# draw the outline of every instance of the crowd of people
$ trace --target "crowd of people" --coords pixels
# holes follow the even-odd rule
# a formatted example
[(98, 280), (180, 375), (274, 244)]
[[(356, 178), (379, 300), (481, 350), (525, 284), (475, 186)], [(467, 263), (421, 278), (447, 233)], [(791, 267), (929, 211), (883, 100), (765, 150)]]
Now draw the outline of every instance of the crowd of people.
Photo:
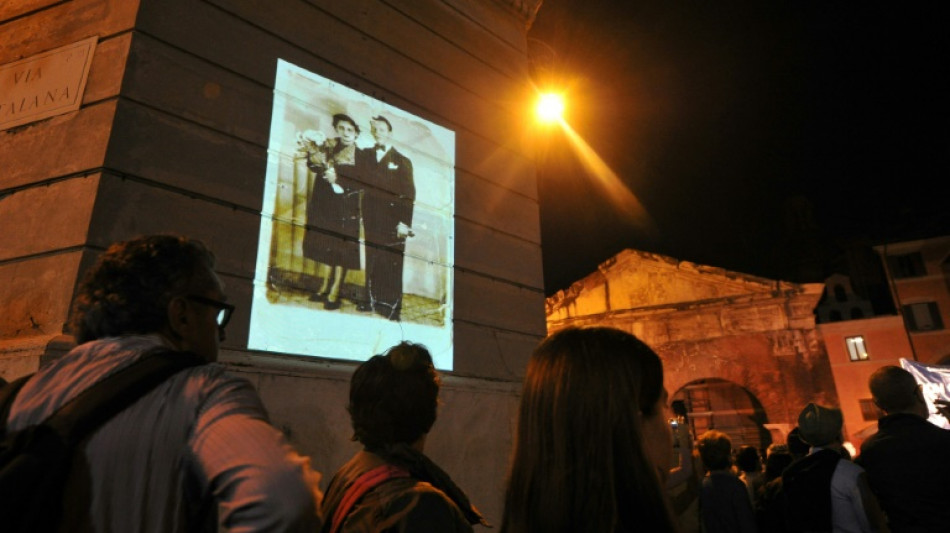
[[(860, 451), (854, 458), (844, 445), (842, 433), (843, 416), (839, 409), (810, 403), (800, 412), (797, 426), (788, 435), (785, 443), (768, 445), (763, 459), (756, 447), (745, 445), (735, 450), (728, 435), (718, 430), (708, 430), (698, 437), (696, 445), (704, 472), (698, 498), (700, 517), (692, 531), (707, 533), (775, 533), (826, 532), (845, 533), (896, 532), (934, 533), (950, 531), (950, 490), (946, 482), (950, 473), (950, 432), (928, 422), (929, 411), (920, 388), (912, 374), (898, 366), (884, 366), (869, 378), (869, 387), (874, 402), (886, 415), (878, 421), (879, 431), (861, 444)], [(937, 401), (938, 411), (950, 420), (950, 404)]]
[[(105, 252), (79, 285), (69, 326), (78, 344), (71, 352), (40, 369), (19, 392), (4, 423), (8, 432), (39, 422), (98, 381), (160, 350), (191, 352), (208, 362), (180, 371), (106, 423), (79, 445), (63, 500), (64, 524), (76, 531), (148, 531), (465, 532), (487, 522), (452, 478), (425, 454), (425, 442), (437, 416), (441, 381), (425, 346), (405, 341), (359, 365), (352, 374), (347, 408), (360, 450), (330, 478), (325, 495), (319, 488), (320, 476), (271, 423), (253, 385), (214, 362), (234, 306), (228, 303), (211, 251), (198, 241), (174, 235), (150, 235), (115, 244)], [(786, 442), (769, 446), (762, 455), (754, 446), (734, 447), (729, 435), (712, 429), (693, 440), (683, 423), (683, 411), (671, 410), (662, 361), (655, 351), (633, 335), (610, 327), (572, 327), (551, 334), (533, 350), (525, 373), (499, 531), (503, 533), (646, 532), (938, 532), (950, 530), (950, 433), (926, 422), (927, 406), (913, 376), (898, 367), (884, 367), (871, 376), (869, 386), (875, 403), (884, 411), (879, 432), (864, 442), (854, 459), (842, 445), (842, 417), (838, 408), (806, 404)], [(940, 403), (941, 414), (950, 416), (950, 406)]]

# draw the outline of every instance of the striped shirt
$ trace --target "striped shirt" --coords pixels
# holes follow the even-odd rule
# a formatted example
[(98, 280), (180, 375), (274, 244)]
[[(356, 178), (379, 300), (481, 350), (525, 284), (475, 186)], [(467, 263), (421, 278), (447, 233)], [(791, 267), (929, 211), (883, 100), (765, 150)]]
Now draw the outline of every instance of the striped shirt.
[[(178, 532), (202, 530), (241, 531), (317, 531), (321, 525), (317, 512), (321, 498), (318, 474), (309, 468), (309, 459), (298, 455), (286, 442), (282, 434), (269, 424), (263, 404), (249, 381), (227, 374), (224, 366), (213, 363), (180, 371), (99, 428), (85, 443), (72, 468), (66, 495), (65, 523), (72, 528), (99, 531)], [(44, 367), (23, 387), (11, 410), (8, 429), (15, 430), (42, 421), (63, 404), (104, 377), (142, 357), (148, 351), (166, 343), (157, 334), (101, 339), (80, 345), (60, 359)]]

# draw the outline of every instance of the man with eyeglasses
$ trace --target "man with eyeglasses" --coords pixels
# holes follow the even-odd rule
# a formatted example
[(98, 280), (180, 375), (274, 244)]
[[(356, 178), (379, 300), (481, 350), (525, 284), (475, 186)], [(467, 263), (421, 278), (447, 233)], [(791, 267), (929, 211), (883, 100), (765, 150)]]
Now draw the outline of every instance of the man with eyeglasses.
[[(912, 374), (899, 366), (885, 366), (874, 372), (869, 379), (869, 387), (874, 403), (886, 414), (878, 422), (878, 432), (863, 442), (856, 462), (865, 468), (870, 486), (888, 517), (890, 527), (893, 532), (946, 532), (950, 525), (950, 430), (945, 430), (927, 421), (930, 412), (919, 385)], [(939, 413), (946, 417), (950, 412), (945, 405), (937, 405)]]
[[(180, 371), (99, 428), (81, 447), (66, 490), (63, 523), (76, 530), (158, 532), (223, 531), (317, 531), (322, 524), (317, 511), (320, 503), (319, 474), (311, 470), (308, 459), (297, 454), (270, 423), (258, 394), (248, 381), (231, 375), (220, 364), (207, 364)], [(159, 349), (190, 351), (210, 362), (215, 361), (234, 307), (228, 303), (215, 271), (213, 254), (199, 241), (171, 235), (153, 235), (114, 244), (100, 258), (79, 286), (73, 305), (70, 330), (79, 344), (66, 355), (39, 370), (20, 392), (9, 416), (9, 428), (14, 430), (41, 421), (61, 405), (101, 379)]]

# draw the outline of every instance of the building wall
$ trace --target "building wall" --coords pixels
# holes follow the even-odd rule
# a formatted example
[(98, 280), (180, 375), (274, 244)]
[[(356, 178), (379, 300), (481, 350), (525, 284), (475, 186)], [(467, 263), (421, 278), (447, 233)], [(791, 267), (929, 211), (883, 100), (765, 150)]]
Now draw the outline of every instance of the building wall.
[(874, 312), (870, 301), (859, 296), (853, 289), (850, 279), (842, 274), (834, 274), (825, 280), (825, 291), (815, 311), (819, 323), (826, 323), (835, 321), (857, 319), (874, 316)]
[(665, 385), (671, 395), (689, 383), (710, 378), (724, 379), (746, 389), (764, 408), (767, 423), (776, 425), (782, 434), (796, 425), (799, 412), (810, 401), (832, 406), (839, 403), (828, 359), (815, 325), (813, 310), (823, 290), (820, 284), (801, 285), (770, 280), (676, 260), (665, 256), (630, 250), (626, 250), (601, 265), (599, 270), (547, 300), (548, 330), (552, 332), (568, 326), (599, 325), (616, 327), (633, 333), (657, 351), (664, 361)]
[(344, 405), (353, 364), (253, 352), (246, 350), (276, 63), (278, 57), (455, 131), (456, 153), (454, 372), (446, 378), (440, 417), (428, 442), (428, 452), (452, 474), (492, 522), (498, 520), (514, 410), (524, 366), (531, 348), (545, 334), (537, 191), (532, 148), (524, 114), (530, 94), (527, 76), (526, 29), (541, 2), (434, 0), (332, 0), (256, 2), (251, 0), (74, 0), (67, 2), (17, 0), (0, 5), (1, 65), (92, 36), (99, 38), (80, 110), (0, 132), (0, 228), (0, 367), (0, 374), (8, 380), (36, 369), (45, 346), (62, 333), (78, 277), (111, 242), (144, 233), (176, 231), (206, 241), (218, 258), (217, 269), (237, 310), (220, 358), (257, 385), (274, 420), (326, 477), (354, 451)]
[(0, 160), (5, 161), (0, 176), (0, 270), (0, 368), (6, 379), (35, 370), (39, 357), (48, 341), (62, 332), (77, 277), (95, 253), (89, 246), (89, 229), (94, 214), (107, 151), (138, 3), (134, 2), (75, 1), (59, 4), (49, 1), (4, 2), (0, 8), (4, 45), (0, 50), (0, 66), (100, 34), (80, 110), (0, 131)]
[[(907, 331), (901, 315), (873, 316), (867, 301), (854, 294), (846, 276), (830, 276), (822, 304), (817, 306), (823, 285), (797, 285), (735, 273), (644, 252), (626, 250), (602, 264), (598, 270), (546, 301), (549, 331), (572, 325), (608, 325), (630, 331), (652, 346), (663, 357), (668, 391), (672, 394), (698, 380), (723, 379), (742, 387), (764, 406), (770, 427), (781, 433), (795, 426), (798, 412), (809, 400), (843, 409), (845, 438), (857, 447), (878, 428), (872, 407), (860, 405), (872, 399), (866, 383), (873, 372), (884, 365), (900, 365), (901, 358), (933, 364), (948, 364), (950, 328), (950, 279), (947, 266), (950, 255), (950, 238), (935, 238), (876, 247), (881, 255), (922, 254), (926, 272), (916, 277), (891, 280), (892, 294), (899, 303), (937, 302), (945, 328), (922, 332)], [(862, 336), (868, 352), (868, 360), (850, 361), (846, 338)], [(845, 319), (816, 325), (815, 315), (828, 320), (836, 308)], [(832, 291), (836, 283), (845, 289), (845, 301), (837, 301)], [(864, 318), (850, 319), (852, 308), (860, 308)]]
[[(882, 316), (858, 320), (852, 320), (818, 325), (818, 329), (828, 354), (844, 420), (844, 436), (858, 449), (862, 441), (875, 432), (877, 428), (876, 419), (867, 420), (862, 413), (861, 400), (870, 400), (871, 396), (868, 387), (868, 379), (873, 372), (882, 366), (893, 365), (899, 366), (901, 358), (913, 359), (907, 334), (900, 316)], [(851, 361), (845, 339), (855, 336), (863, 336), (868, 354), (868, 359), (863, 361)]]
[[(950, 236), (939, 237), (884, 245), (874, 247), (884, 261), (891, 287), (893, 296), (899, 307), (915, 303), (936, 302), (943, 323), (942, 328), (929, 331), (909, 331), (915, 357), (921, 362), (933, 364), (950, 364)], [(890, 256), (912, 253), (921, 253), (925, 270), (923, 275), (911, 277), (897, 277), (886, 260)]]

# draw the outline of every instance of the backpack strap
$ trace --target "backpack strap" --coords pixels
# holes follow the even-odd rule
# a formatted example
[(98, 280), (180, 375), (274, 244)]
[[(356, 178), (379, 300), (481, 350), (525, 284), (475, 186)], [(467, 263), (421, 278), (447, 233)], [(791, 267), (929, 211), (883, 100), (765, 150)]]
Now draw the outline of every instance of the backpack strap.
[(10, 411), (13, 403), (20, 390), (31, 377), (34, 374), (29, 374), (6, 384), (0, 390), (0, 436), (5, 435)]
[(342, 500), (333, 515), (331, 533), (337, 533), (342, 525), (343, 521), (349, 513), (352, 508), (366, 493), (390, 479), (410, 477), (409, 471), (404, 468), (388, 464), (384, 464), (360, 475), (346, 491)]
[(176, 373), (187, 368), (207, 363), (204, 359), (194, 353), (171, 350), (162, 348), (152, 352), (134, 363), (125, 367), (102, 379), (59, 408), (46, 422), (55, 431), (66, 438), (69, 444), (77, 443), (90, 433)]
[[(99, 426), (120, 412), (180, 370), (206, 363), (200, 356), (192, 353), (159, 348), (133, 363), (102, 379), (56, 410), (45, 422), (71, 445), (80, 441)], [(19, 391), (33, 374), (18, 379), (0, 389), (0, 426), (3, 430), (0, 435), (5, 434), (10, 410)]]

